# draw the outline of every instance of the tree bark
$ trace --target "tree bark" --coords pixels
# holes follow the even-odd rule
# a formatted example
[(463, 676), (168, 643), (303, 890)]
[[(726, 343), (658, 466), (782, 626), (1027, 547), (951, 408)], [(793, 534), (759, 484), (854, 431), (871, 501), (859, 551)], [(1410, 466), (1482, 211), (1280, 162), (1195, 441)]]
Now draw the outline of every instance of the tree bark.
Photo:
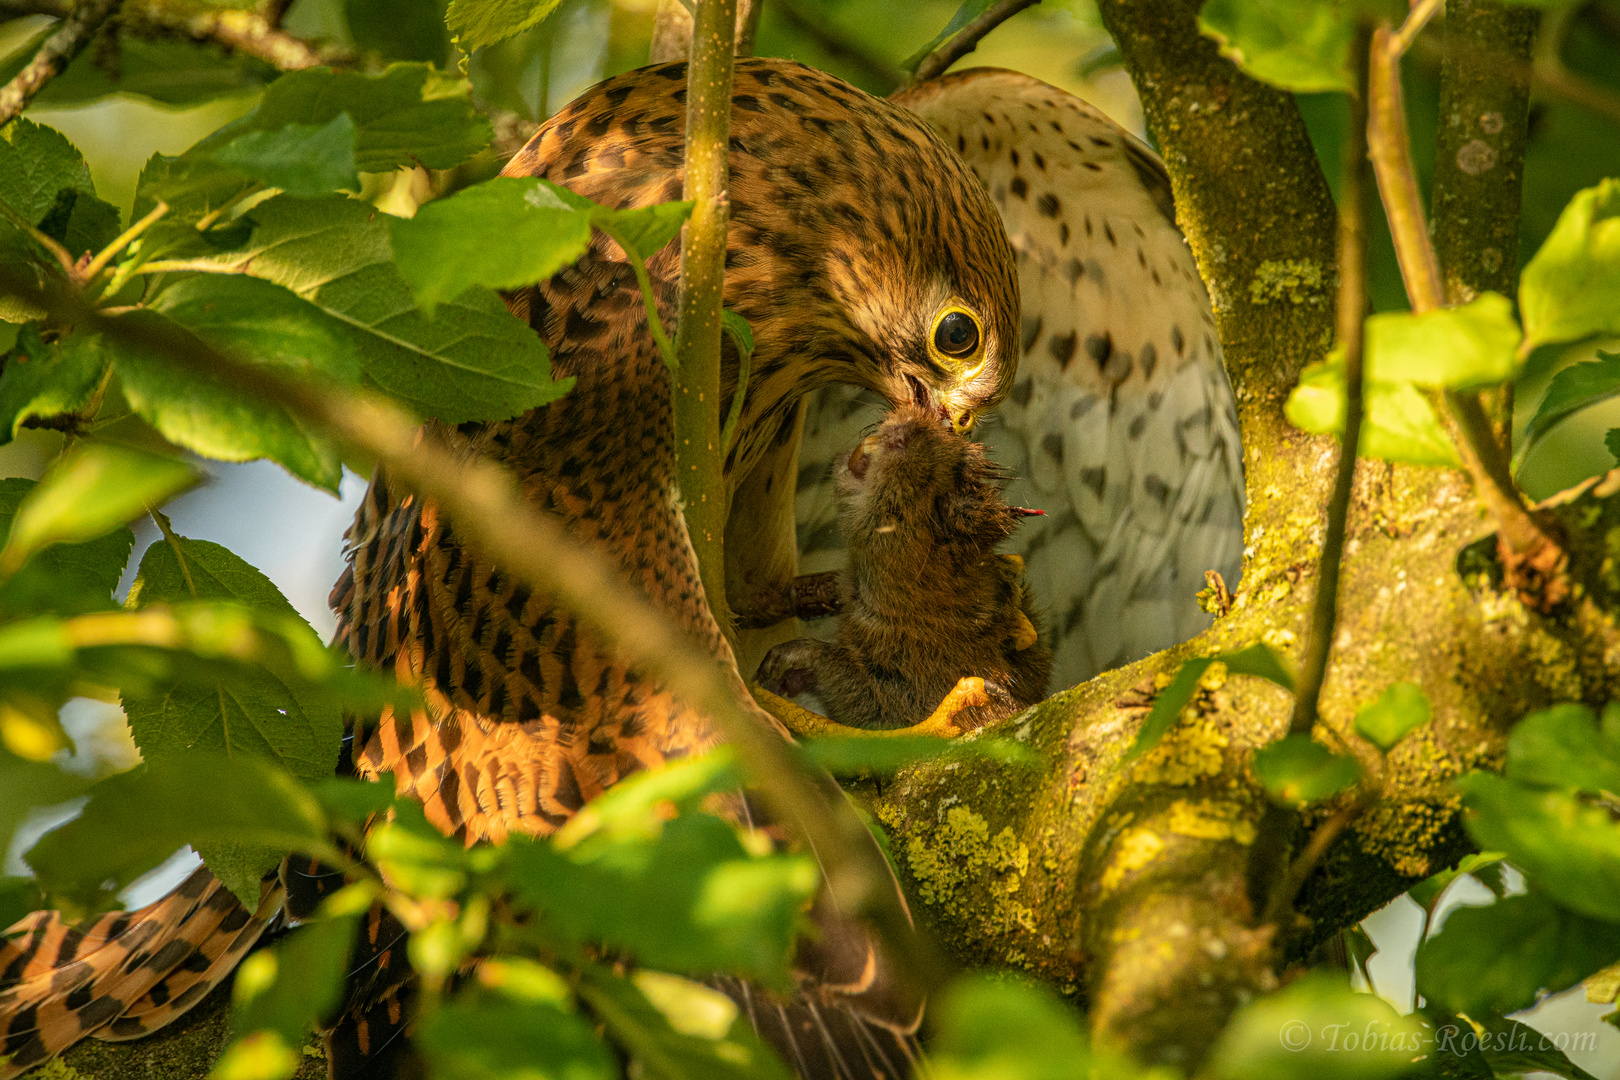
[[(1128, 1050), (1143, 1061), (1196, 1069), (1234, 1009), (1327, 936), (1354, 923), (1468, 850), (1452, 777), (1500, 763), (1506, 729), (1527, 711), (1557, 700), (1606, 701), (1615, 690), (1620, 643), (1612, 616), (1620, 572), (1604, 562), (1605, 540), (1620, 521), (1618, 474), (1556, 511), (1571, 536), (1577, 599), (1545, 618), (1503, 591), (1485, 516), (1464, 474), (1367, 461), (1359, 467), (1343, 567), (1339, 620), (1317, 736), (1381, 777), (1382, 795), (1331, 848), (1282, 926), (1260, 926), (1244, 874), (1265, 797), (1247, 769), (1250, 751), (1287, 730), (1290, 696), (1260, 680), (1213, 673), (1166, 742), (1136, 763), (1121, 767), (1155, 685), (1188, 658), (1264, 641), (1297, 658), (1306, 634), (1334, 459), (1334, 442), (1292, 429), (1281, 409), (1302, 365), (1323, 356), (1333, 335), (1334, 207), (1292, 98), (1244, 77), (1196, 28), (1197, 0), (1146, 5), (1100, 0), (1173, 176), (1179, 217), (1209, 287), (1238, 403), (1249, 492), (1244, 572), (1232, 611), (1198, 639), (1067, 691), (988, 733), (1023, 741), (1039, 763), (1029, 768), (984, 760), (916, 765), (865, 798), (891, 831), (894, 850), (919, 915), (964, 963), (1018, 967), (1082, 1000), (1098, 1043)], [(1354, 712), (1403, 679), (1422, 685), (1435, 718), (1381, 760), (1351, 729)], [(1310, 809), (1307, 830), (1346, 805), (1341, 801)], [(1507, 191), (1478, 195), (1495, 206)]]

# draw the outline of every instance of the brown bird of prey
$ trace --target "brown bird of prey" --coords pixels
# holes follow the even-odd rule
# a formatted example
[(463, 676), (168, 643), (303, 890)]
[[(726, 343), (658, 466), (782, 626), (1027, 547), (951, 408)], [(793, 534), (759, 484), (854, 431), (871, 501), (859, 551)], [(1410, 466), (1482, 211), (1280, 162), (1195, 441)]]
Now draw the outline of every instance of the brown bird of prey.
[[(756, 342), (737, 442), (725, 461), (731, 507), (733, 605), (746, 611), (752, 589), (790, 581), (794, 562), (793, 485), (804, 395), (828, 383), (852, 383), (963, 429), (1012, 388), (1020, 313), (1013, 255), (992, 199), (959, 156), (914, 114), (792, 61), (738, 60), (731, 132), (731, 208), (724, 303), (750, 321)], [(410, 716), (389, 714), (353, 733), (353, 762), (363, 776), (389, 771), (443, 831), (470, 841), (550, 832), (622, 777), (714, 746), (712, 722), (622, 660), (592, 629), (511, 578), (461, 540), (437, 510), (377, 476), (349, 536), (351, 564), (332, 593), (342, 640), (360, 660), (425, 685), (426, 707)], [(563, 400), (513, 420), (453, 432), (470, 449), (506, 463), (530, 499), (616, 560), (629, 580), (731, 665), (733, 654), (709, 610), (681, 513), (673, 463), (670, 378), (648, 330), (634, 274), (616, 246), (599, 235), (579, 263), (509, 301), (550, 346), (556, 371), (578, 381)], [(202, 996), (283, 902), (273, 887), (253, 920), (203, 870), (177, 894), (63, 949), (68, 930), (46, 917), (0, 952), (0, 1029), (12, 1076), (87, 1034), (126, 1039), (153, 1029)], [(686, 66), (646, 67), (598, 85), (553, 117), (505, 169), (508, 175), (539, 175), (612, 207), (642, 206), (681, 198)], [(894, 990), (865, 935), (831, 932), (799, 951), (804, 992), (782, 1001), (737, 988), (747, 1013), (803, 1076), (896, 1077), (907, 1070), (891, 1053), (917, 1025), (920, 1003)], [(351, 1010), (333, 1039), (333, 1070), (360, 1069), (397, 1034), (402, 1010), (386, 993)], [(672, 244), (648, 264), (666, 324), (675, 311), (679, 253)], [(724, 356), (722, 411), (737, 383), (736, 356)], [(121, 964), (136, 949), (156, 961), (131, 974)], [(70, 977), (53, 968), (63, 954), (77, 965)]]
[[(1022, 303), (1017, 380), (1009, 397), (975, 432), (1013, 479), (1005, 491), (1008, 501), (1047, 512), (1022, 524), (1008, 546), (1025, 560), (1028, 580), (1049, 621), (1055, 691), (1194, 636), (1211, 622), (1196, 597), (1211, 569), (1235, 587), (1241, 559), (1244, 481), (1235, 407), (1208, 296), (1175, 218), (1168, 173), (1154, 152), (1080, 98), (1018, 72), (975, 68), (908, 88), (893, 99), (925, 118), (972, 169), (993, 197), (1016, 253)], [(828, 571), (842, 563), (831, 464), (877, 416), (874, 404), (855, 386), (821, 391), (808, 407), (798, 496), (805, 571)]]

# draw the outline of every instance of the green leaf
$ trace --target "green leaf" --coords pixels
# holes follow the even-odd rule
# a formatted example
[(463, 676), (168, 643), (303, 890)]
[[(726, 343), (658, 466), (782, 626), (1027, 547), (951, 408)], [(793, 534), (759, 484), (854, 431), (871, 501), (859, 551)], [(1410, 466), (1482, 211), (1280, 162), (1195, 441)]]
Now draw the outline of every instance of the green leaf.
[(1499, 852), (1472, 853), (1463, 857), (1456, 866), (1436, 873), (1408, 890), (1407, 895), (1427, 912), (1433, 914), (1436, 903), (1456, 879), (1464, 875), (1469, 875), (1486, 884), (1497, 897), (1503, 896), (1501, 872), (1505, 857)]
[(613, 1080), (621, 1073), (591, 1025), (564, 1004), (535, 1000), (517, 1000), (482, 989), (472, 989), (427, 1014), (413, 1040), (432, 1064), (432, 1075), (447, 1080), (524, 1080), (556, 1077), (560, 1080)]
[(1045, 987), (1010, 977), (980, 974), (957, 977), (930, 1010), (939, 1035), (931, 1051), (931, 1075), (941, 1080), (1067, 1080), (1074, 1077), (1095, 1077), (1100, 1080), (1121, 1076), (1121, 1071), (1092, 1055), (1077, 1012)]
[(478, 48), (496, 43), (530, 28), (546, 18), (557, 7), (560, 0), (451, 0), (444, 18), (458, 48), (469, 54)]
[(1376, 701), (1358, 711), (1354, 722), (1357, 733), (1386, 753), (1412, 731), (1430, 721), (1431, 713), (1429, 702), (1418, 684), (1410, 682), (1397, 682), (1388, 687)]
[(58, 240), (71, 255), (78, 257), (100, 250), (119, 235), (121, 222), (118, 209), (91, 194), (73, 189), (62, 189), (58, 193), (56, 202), (39, 224), (40, 231)]
[(1458, 907), (1449, 913), (1440, 931), (1420, 946), (1415, 960), (1418, 991), (1431, 1002), (1471, 1017), (1515, 1012), (1533, 1005), (1542, 993), (1558, 993), (1620, 959), (1620, 925), (1589, 918), (1561, 907), (1542, 893), (1534, 892), (1507, 897), (1484, 907)]
[(471, 104), (469, 83), (435, 72), (430, 64), (395, 63), (378, 76), (316, 67), (288, 73), (271, 84), (257, 110), (210, 140), (241, 130), (276, 131), (290, 124), (324, 127), (341, 114), (349, 114), (355, 126), (355, 163), (361, 172), (384, 172), (417, 164), (430, 169), (453, 168), (486, 147), (492, 137), (491, 127)]
[(1290, 735), (1261, 747), (1254, 752), (1252, 766), (1254, 773), (1268, 793), (1279, 802), (1296, 806), (1323, 800), (1350, 788), (1361, 778), (1360, 765), (1352, 758), (1336, 754), (1307, 735)]
[(694, 205), (691, 201), (676, 201), (632, 209), (614, 210), (598, 206), (593, 214), (593, 223), (607, 232), (628, 251), (646, 261), (650, 260), (678, 236)]
[[(279, 74), (271, 64), (241, 54), (229, 55), (215, 45), (126, 35), (117, 37), (116, 79), (103, 70), (104, 60), (97, 49), (87, 49), (61, 74), (47, 84), (33, 103), (46, 108), (82, 105), (115, 93), (143, 97), (165, 106), (189, 106), (224, 97), (254, 92)], [(0, 70), (0, 81), (7, 81), (15, 75), (32, 51), (25, 48)]]
[(1605, 437), (1605, 448), (1614, 456), (1620, 460), (1620, 428), (1615, 428), (1608, 431)]
[(395, 805), (393, 818), (369, 831), (367, 839), (367, 858), (375, 862), (393, 885), (418, 897), (443, 898), (454, 896), (465, 887), (470, 876), (490, 870), (506, 856), (506, 849), (485, 846), (471, 849), (444, 836), (427, 821), (420, 804), (408, 799), (400, 799)]
[(5, 547), (0, 550), (0, 577), (10, 576), (35, 552), (57, 543), (79, 543), (101, 537), (194, 484), (200, 478), (194, 468), (178, 460), (118, 446), (93, 443), (59, 461), (39, 485), (28, 492), (15, 513)]
[(1422, 314), (1391, 312), (1373, 315), (1366, 320), (1366, 370), (1369, 380), (1382, 383), (1408, 382), (1423, 386), (1458, 389), (1496, 385), (1514, 377), (1517, 367), (1516, 353), (1522, 336), (1513, 314), (1511, 300), (1488, 291), (1462, 307), (1444, 308)]
[(1352, 84), (1349, 62), (1355, 15), (1339, 4), (1314, 0), (1207, 0), (1199, 14), (1200, 29), (1219, 43), (1221, 52), (1255, 78), (1293, 92), (1350, 91)]
[(1599, 351), (1597, 361), (1574, 364), (1558, 372), (1550, 382), (1534, 415), (1526, 426), (1514, 456), (1516, 462), (1522, 462), (1536, 443), (1554, 426), (1578, 412), (1620, 394), (1620, 355)]
[(539, 179), (499, 177), (423, 206), (413, 219), (393, 218), (390, 225), (397, 268), (423, 306), (430, 309), (476, 285), (505, 289), (543, 281), (581, 257), (591, 237), (591, 215), (543, 197)]
[[(11, 852), (17, 829), (36, 808), (58, 805), (81, 796), (91, 784), (85, 777), (63, 771), (53, 764), (23, 760), (0, 750), (0, 817), (0, 846)], [(14, 919), (0, 921), (0, 932), (14, 923)], [(36, 904), (31, 910), (42, 910), (44, 906)], [(26, 895), (18, 891), (12, 891), (13, 896)]]
[(320, 917), (303, 922), (271, 948), (252, 953), (238, 968), (233, 989), (233, 1028), (238, 1038), (260, 1031), (273, 1031), (290, 1045), (300, 1045), (310, 1029), (328, 1018), (342, 1000), (350, 953), (356, 936), (358, 916)]
[[(601, 831), (562, 851), (554, 843), (513, 841), (507, 845), (513, 890), (527, 904), (544, 913), (546, 926), (574, 941), (597, 943), (623, 950), (645, 966), (698, 973), (736, 971), (782, 989), (788, 985), (790, 952), (802, 907), (816, 889), (819, 878), (813, 862), (799, 855), (749, 856), (733, 826), (707, 813), (686, 813), (665, 824), (656, 837)], [(591, 898), (614, 895), (620, 900), (607, 906)]]
[(39, 888), (37, 882), (30, 878), (15, 876), (0, 876), (0, 933), (31, 913), (45, 908), (46, 903), (44, 895)]
[(1521, 275), (1520, 303), (1526, 334), (1525, 351), (1542, 344), (1578, 340), (1595, 334), (1620, 334), (1620, 180), (1608, 179), (1575, 195), (1559, 218), (1553, 230)]
[(1505, 775), (1520, 784), (1584, 792), (1591, 795), (1620, 794), (1620, 741), (1599, 729), (1596, 715), (1585, 705), (1565, 703), (1529, 714), (1515, 726), (1509, 737)]
[(742, 362), (746, 364), (755, 348), (755, 342), (750, 325), (744, 317), (729, 309), (722, 309), (723, 331), (731, 338)]
[[(1498, 1016), (1484, 1016), (1478, 1019), (1470, 1017), (1483, 1030), (1482, 1037), (1477, 1040), (1482, 1058), (1494, 1076), (1518, 1076), (1531, 1073), (1546, 1073), (1572, 1080), (1599, 1080), (1594, 1075), (1576, 1065), (1558, 1048), (1554, 1040), (1540, 1031), (1511, 1018)], [(1447, 1053), (1443, 1044), (1436, 1047), (1437, 1054)]]
[(25, 857), (50, 895), (98, 905), (184, 846), (202, 847), (221, 842), (259, 846), (283, 852), (328, 853), (327, 823), (315, 799), (284, 772), (258, 759), (195, 752), (140, 766), (94, 785), (81, 816), (44, 835)]
[(1468, 830), (1480, 848), (1503, 852), (1535, 884), (1567, 907), (1597, 918), (1620, 921), (1620, 829), (1604, 806), (1589, 804), (1567, 791), (1535, 790), (1494, 774), (1473, 772), (1454, 781), (1464, 794)]
[[(1369, 380), (1364, 385), (1365, 410), (1358, 454), (1365, 457), (1423, 465), (1460, 466), (1460, 458), (1424, 395), (1410, 383), (1388, 383)], [(1315, 434), (1342, 434), (1345, 416), (1343, 356), (1333, 353), (1327, 360), (1307, 365), (1285, 406), (1285, 415), (1296, 427)]]
[(553, 382), (546, 350), (532, 329), (509, 313), (496, 293), (480, 288), (469, 289), (428, 316), (417, 308), (409, 287), (394, 267), (386, 215), (361, 202), (335, 195), (309, 200), (280, 195), (253, 209), (249, 216), (255, 223), (252, 239), (243, 250), (209, 259), (211, 269), (248, 274), (284, 285), (340, 321), (368, 381), (427, 415), (449, 423), (504, 419), (557, 399), (572, 385), (572, 378)]
[[(133, 533), (127, 528), (118, 528), (96, 539), (78, 544), (58, 544), (35, 553), (12, 577), (0, 585), (0, 611), (11, 616), (47, 612), (68, 615), (97, 610), (107, 610), (114, 606), (113, 593), (118, 585), (133, 546)], [(0, 479), (0, 538), (7, 537), (17, 511), (37, 483), (21, 478)]]
[[(0, 129), (0, 198), (32, 225), (38, 226), (57, 203), (59, 191), (70, 190), (91, 196), (95, 194), (89, 170), (82, 156), (66, 137), (53, 129), (19, 117)], [(0, 231), (11, 227), (0, 219)]]
[(78, 333), (48, 344), (43, 341), (35, 324), (27, 324), (19, 330), (17, 351), (5, 359), (0, 376), (0, 445), (11, 441), (28, 420), (62, 416), (75, 413), (87, 406), (100, 382), (106, 366), (106, 359), (94, 335)]
[(345, 0), (343, 7), (351, 37), (359, 48), (374, 51), (389, 59), (443, 63), (449, 53), (449, 38), (442, 14), (442, 6), (432, 0)]
[[(343, 732), (342, 714), (334, 702), (282, 674), (260, 668), (187, 685), (177, 683), (137, 693), (125, 692), (122, 699), (138, 746), (147, 761), (162, 760), (194, 749), (262, 757), (278, 764), (299, 780), (314, 781), (330, 778), (336, 764)], [(295, 620), (299, 633), (307, 635), (309, 646), (320, 649), (319, 639), (269, 579), (229, 549), (213, 542), (177, 537), (175, 543), (159, 542), (146, 549), (128, 601), (134, 610), (191, 600), (235, 602), (268, 614)]]
[(1209, 667), (1218, 662), (1227, 664), (1230, 672), (1263, 678), (1291, 692), (1295, 689), (1293, 677), (1282, 657), (1264, 643), (1257, 642), (1241, 650), (1191, 659), (1183, 662), (1169, 684), (1159, 691), (1134, 743), (1123, 760), (1128, 763), (1152, 748), (1173, 726), (1191, 700)]
[[(270, 458), (296, 476), (335, 494), (341, 477), (341, 460), (337, 448), (286, 407), (240, 391), (224, 373), (201, 373), (173, 362), (163, 349), (136, 340), (107, 338), (127, 401), (138, 414), (172, 442), (208, 457), (231, 462)], [(242, 362), (272, 366), (292, 374), (316, 374), (342, 382), (355, 381), (346, 331), (323, 313), (286, 290), (251, 278), (199, 276), (181, 281), (159, 294), (150, 307), (120, 317), (133, 331), (147, 336), (191, 334)]]
[(1415, 1018), (1401, 1016), (1377, 995), (1352, 992), (1341, 976), (1314, 972), (1280, 991), (1251, 1003), (1235, 1016), (1218, 1039), (1211, 1061), (1213, 1075), (1234, 1080), (1376, 1080), (1401, 1074), (1429, 1049), (1431, 1038)]
[(233, 168), (267, 186), (281, 189), (290, 195), (317, 196), (338, 189), (358, 191), (360, 184), (356, 163), (356, 132), (354, 123), (347, 113), (341, 113), (322, 126), (289, 124), (279, 129), (249, 131), (210, 153), (214, 161)]
[(677, 1031), (666, 1014), (637, 985), (595, 964), (582, 969), (578, 992), (607, 1027), (609, 1033), (641, 1067), (641, 1074), (653, 1080), (788, 1080), (791, 1075), (757, 1037), (746, 1020), (736, 1019), (720, 1037)]

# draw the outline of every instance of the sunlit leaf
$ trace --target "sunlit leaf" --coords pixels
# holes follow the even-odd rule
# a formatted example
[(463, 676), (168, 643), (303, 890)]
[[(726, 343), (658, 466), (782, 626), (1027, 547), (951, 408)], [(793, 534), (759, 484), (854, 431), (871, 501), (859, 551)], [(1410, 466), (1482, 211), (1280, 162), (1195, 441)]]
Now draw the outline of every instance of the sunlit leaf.
[(1257, 778), (1273, 798), (1286, 804), (1299, 805), (1323, 800), (1350, 788), (1360, 779), (1361, 769), (1355, 759), (1336, 754), (1307, 735), (1290, 735), (1261, 747), (1253, 753), (1252, 768)]
[(1351, 991), (1342, 976), (1320, 973), (1306, 976), (1282, 990), (1249, 1004), (1232, 1019), (1218, 1040), (1210, 1064), (1214, 1075), (1231, 1080), (1377, 1080), (1404, 1073), (1430, 1046), (1430, 1036), (1414, 1018), (1401, 1016), (1379, 996)]
[(1431, 713), (1429, 703), (1420, 686), (1411, 682), (1398, 682), (1391, 685), (1377, 700), (1358, 711), (1354, 723), (1356, 732), (1386, 753), (1412, 731), (1430, 721)]
[[(96, 539), (78, 544), (57, 544), (37, 552), (0, 587), (0, 611), (11, 616), (44, 612), (74, 614), (113, 607), (113, 592), (118, 585), (135, 540), (129, 528), (117, 528)], [(36, 483), (22, 478), (0, 479), (0, 540), (7, 535), (16, 512)]]
[(1484, 907), (1464, 906), (1451, 910), (1439, 932), (1420, 945), (1416, 960), (1417, 989), (1425, 998), (1452, 1011), (1475, 1017), (1488, 1013), (1511, 1013), (1533, 1005), (1541, 994), (1562, 991), (1620, 959), (1620, 925), (1570, 912), (1537, 891), (1507, 897)]
[(1117, 1060), (1089, 1049), (1080, 1014), (1045, 987), (1003, 975), (966, 975), (951, 981), (941, 998), (928, 1006), (939, 1037), (930, 1048), (930, 1075), (942, 1080), (1067, 1080), (1076, 1076), (1093, 1080), (1134, 1080), (1141, 1072)]
[(92, 444), (74, 452), (54, 466), (41, 483), (29, 491), (16, 510), (5, 547), (0, 550), (0, 579), (14, 573), (32, 553), (57, 543), (81, 543), (105, 535), (196, 483), (199, 474), (193, 467), (177, 459), (108, 444)]
[(395, 268), (386, 215), (359, 201), (338, 196), (309, 200), (280, 196), (254, 208), (248, 216), (255, 225), (251, 241), (238, 251), (218, 256), (210, 264), (220, 272), (249, 274), (287, 287), (346, 325), (348, 343), (369, 381), (426, 415), (450, 422), (504, 419), (559, 398), (572, 384), (571, 378), (553, 382), (546, 350), (530, 326), (511, 315), (495, 292), (481, 288), (468, 289), (429, 316), (419, 310), (409, 287)]
[(1516, 352), (1522, 336), (1509, 299), (1488, 291), (1465, 305), (1423, 313), (1391, 312), (1373, 315), (1366, 320), (1366, 369), (1368, 380), (1385, 383), (1409, 382), (1424, 386), (1459, 389), (1499, 384), (1513, 377), (1517, 367)]
[(414, 1040), (433, 1065), (433, 1076), (454, 1080), (521, 1080), (556, 1077), (560, 1080), (613, 1080), (621, 1074), (605, 1045), (597, 1037), (591, 1023), (557, 1002), (515, 1000), (482, 989), (460, 994), (426, 1016)]
[[(69, 190), (93, 196), (95, 192), (88, 167), (79, 151), (58, 131), (23, 118), (17, 118), (0, 128), (0, 198), (32, 225), (39, 225), (55, 205), (60, 191)], [(4, 219), (0, 219), (0, 232), (12, 228)]]
[[(358, 916), (351, 916), (308, 919), (277, 942), (274, 947), (254, 953), (243, 965), (234, 985), (233, 1028), (239, 1037), (262, 1031), (273, 1031), (290, 1044), (299, 1044), (311, 1027), (324, 1020), (341, 1003), (350, 952), (356, 935)], [(249, 971), (250, 963), (259, 970)]]
[(543, 281), (581, 256), (591, 237), (590, 215), (541, 196), (540, 181), (534, 178), (499, 177), (422, 206), (414, 218), (392, 220), (390, 225), (398, 272), (411, 286), (418, 301), (429, 308), (476, 285), (505, 289)]
[(1199, 15), (1200, 30), (1217, 41), (1223, 54), (1257, 79), (1294, 92), (1350, 91), (1350, 48), (1354, 30), (1354, 13), (1329, 0), (1207, 0)]
[[(1364, 415), (1358, 455), (1413, 464), (1461, 466), (1457, 452), (1425, 397), (1412, 383), (1388, 383), (1369, 380), (1364, 385)], [(1299, 383), (1286, 402), (1285, 415), (1294, 425), (1314, 434), (1342, 434), (1345, 417), (1343, 358), (1336, 353), (1324, 361), (1310, 364), (1302, 371)]]
[(1593, 335), (1620, 333), (1620, 180), (1608, 179), (1577, 194), (1566, 207), (1553, 230), (1521, 275), (1520, 304), (1526, 332), (1526, 347), (1579, 339)]

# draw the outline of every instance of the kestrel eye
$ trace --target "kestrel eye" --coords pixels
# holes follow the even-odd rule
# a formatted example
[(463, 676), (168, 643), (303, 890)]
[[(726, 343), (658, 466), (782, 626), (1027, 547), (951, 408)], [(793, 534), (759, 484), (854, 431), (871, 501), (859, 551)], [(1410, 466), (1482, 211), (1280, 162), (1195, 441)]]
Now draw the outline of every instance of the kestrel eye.
[(972, 313), (954, 305), (946, 309), (936, 321), (933, 332), (933, 347), (944, 357), (956, 360), (963, 360), (974, 356), (979, 350), (982, 338), (978, 321)]

